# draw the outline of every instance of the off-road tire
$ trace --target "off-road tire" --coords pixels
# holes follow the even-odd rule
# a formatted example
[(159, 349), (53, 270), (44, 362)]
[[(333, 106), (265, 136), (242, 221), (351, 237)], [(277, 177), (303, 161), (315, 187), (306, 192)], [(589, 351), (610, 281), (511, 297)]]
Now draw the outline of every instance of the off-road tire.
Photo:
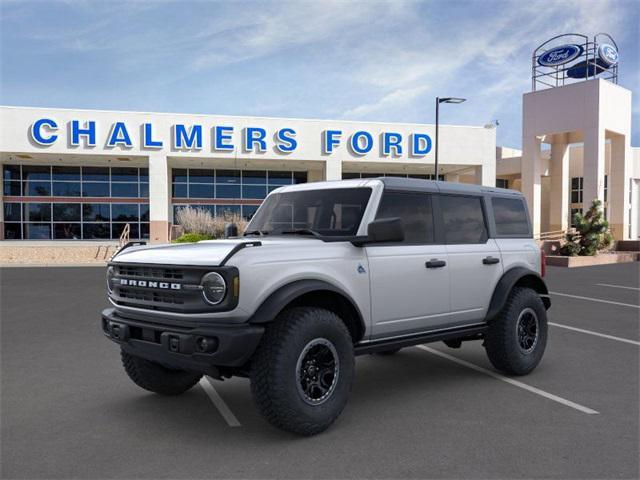
[[(488, 357), (495, 368), (511, 375), (525, 375), (531, 372), (541, 361), (547, 342), (547, 319), (545, 307), (537, 292), (528, 288), (515, 287), (511, 292), (501, 312), (489, 323), (489, 327), (485, 337), (485, 346)], [(529, 315), (533, 312), (537, 318), (537, 339), (530, 352), (525, 353), (519, 344), (518, 329), (518, 324), (521, 313), (529, 311)]]
[(385, 356), (389, 356), (394, 355), (400, 351), (402, 349), (400, 348), (396, 348), (394, 349), (386, 350), (384, 351), (376, 352), (376, 355)]
[(130, 354), (121, 349), (121, 357), (124, 368), (130, 379), (138, 386), (149, 391), (164, 395), (176, 395), (181, 394), (188, 390), (198, 383), (202, 375), (197, 373), (180, 370), (173, 370), (159, 364)]
[[(328, 428), (336, 419), (345, 407), (354, 377), (355, 361), (352, 339), (343, 321), (333, 312), (321, 308), (311, 307), (295, 307), (284, 311), (271, 323), (267, 325), (265, 333), (257, 350), (252, 359), (250, 372), (251, 390), (259, 411), (271, 424), (286, 431), (307, 436), (317, 434)], [(299, 362), (307, 346), (318, 339), (325, 339), (333, 345), (338, 360), (335, 366), (337, 373), (335, 383), (321, 404), (310, 405), (304, 398), (304, 393), (300, 391)]]

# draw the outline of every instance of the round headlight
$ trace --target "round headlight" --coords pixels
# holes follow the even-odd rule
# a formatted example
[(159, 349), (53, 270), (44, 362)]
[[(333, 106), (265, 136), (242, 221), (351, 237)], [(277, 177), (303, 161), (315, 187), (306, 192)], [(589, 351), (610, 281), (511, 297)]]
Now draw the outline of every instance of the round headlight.
[(109, 294), (113, 293), (113, 282), (115, 275), (115, 270), (113, 266), (109, 266), (106, 273), (107, 287)]
[(201, 283), (203, 290), (204, 299), (211, 305), (217, 305), (224, 299), (227, 288), (224, 278), (219, 274), (215, 272), (210, 272), (203, 276)]

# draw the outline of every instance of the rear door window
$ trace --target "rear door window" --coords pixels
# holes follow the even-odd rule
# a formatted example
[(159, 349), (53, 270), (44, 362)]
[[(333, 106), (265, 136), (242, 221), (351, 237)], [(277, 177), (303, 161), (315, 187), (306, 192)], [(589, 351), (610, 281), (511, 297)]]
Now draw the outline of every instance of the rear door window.
[(399, 217), (402, 221), (404, 226), (405, 238), (403, 243), (412, 244), (434, 243), (434, 228), (431, 195), (422, 193), (400, 192), (386, 191), (383, 196), (376, 217), (378, 219)]
[(526, 237), (530, 236), (530, 231), (526, 209), (522, 198), (502, 198), (496, 197), (491, 199), (496, 226), (496, 234), (502, 236), (521, 236)]
[(445, 233), (445, 240), (447, 244), (471, 244), (486, 243), (488, 236), (482, 205), (482, 201), (480, 197), (449, 195), (441, 195), (439, 199)]

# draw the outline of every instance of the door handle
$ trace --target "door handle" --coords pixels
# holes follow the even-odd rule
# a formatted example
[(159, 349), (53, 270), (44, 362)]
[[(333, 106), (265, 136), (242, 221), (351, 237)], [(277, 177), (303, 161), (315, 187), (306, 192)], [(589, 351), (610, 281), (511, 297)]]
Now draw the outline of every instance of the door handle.
[(442, 260), (435, 259), (431, 259), (431, 260), (426, 262), (425, 266), (427, 267), (425, 268), (441, 268), (445, 266), (446, 266), (446, 261)]
[(483, 264), (488, 265), (496, 264), (500, 262), (500, 260), (501, 259), (489, 256), (487, 257), (485, 257), (482, 261)]

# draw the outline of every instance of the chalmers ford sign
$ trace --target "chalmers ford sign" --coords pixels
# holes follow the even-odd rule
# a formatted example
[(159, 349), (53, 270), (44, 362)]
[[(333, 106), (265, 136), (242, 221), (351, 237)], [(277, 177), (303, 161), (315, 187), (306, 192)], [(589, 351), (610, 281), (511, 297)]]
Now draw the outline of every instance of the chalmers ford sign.
[[(115, 121), (105, 126), (91, 120), (85, 121), (75, 120), (65, 123), (57, 121), (53, 118), (38, 118), (30, 126), (29, 131), (30, 139), (41, 148), (53, 145), (60, 141), (62, 129), (66, 129), (68, 144), (72, 147), (95, 147), (99, 142), (107, 148), (129, 149), (134, 147), (134, 133), (140, 132), (138, 147), (144, 150), (155, 150), (170, 148), (175, 151), (194, 151), (211, 150), (221, 152), (232, 152), (238, 150), (245, 152), (259, 153), (272, 151), (279, 155), (285, 155), (295, 153), (299, 146), (296, 129), (287, 126), (271, 131), (259, 126), (251, 126), (243, 128), (236, 132), (236, 127), (228, 125), (174, 124), (170, 127), (170, 131), (161, 131), (152, 123), (146, 123), (133, 125), (129, 122)], [(340, 145), (345, 144), (352, 154), (359, 156), (377, 153), (384, 156), (397, 156), (405, 154), (415, 157), (421, 157), (429, 154), (432, 148), (432, 139), (428, 134), (417, 132), (403, 135), (397, 132), (383, 132), (377, 136), (366, 130), (359, 130), (346, 135), (340, 128), (321, 130), (322, 155), (331, 155)]]

